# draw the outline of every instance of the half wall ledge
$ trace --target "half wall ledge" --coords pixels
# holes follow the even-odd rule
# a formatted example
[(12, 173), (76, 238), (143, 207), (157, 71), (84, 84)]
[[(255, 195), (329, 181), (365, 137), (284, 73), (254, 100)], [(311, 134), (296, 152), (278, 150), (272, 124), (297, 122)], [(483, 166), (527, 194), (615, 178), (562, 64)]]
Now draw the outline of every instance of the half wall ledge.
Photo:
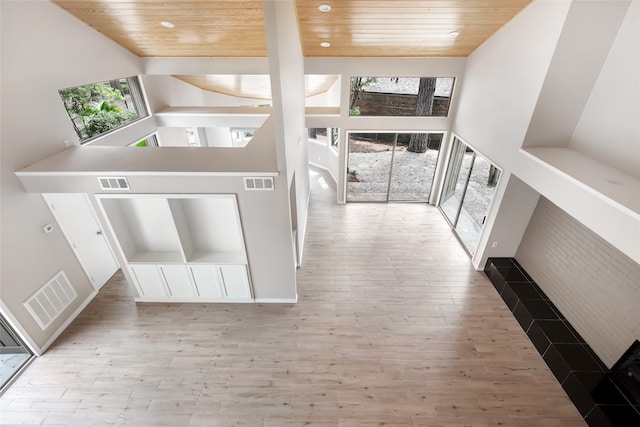
[(556, 205), (568, 213), (635, 261), (640, 264), (640, 180), (601, 163), (571, 149), (558, 147), (528, 147), (520, 149), (514, 169), (514, 174)]

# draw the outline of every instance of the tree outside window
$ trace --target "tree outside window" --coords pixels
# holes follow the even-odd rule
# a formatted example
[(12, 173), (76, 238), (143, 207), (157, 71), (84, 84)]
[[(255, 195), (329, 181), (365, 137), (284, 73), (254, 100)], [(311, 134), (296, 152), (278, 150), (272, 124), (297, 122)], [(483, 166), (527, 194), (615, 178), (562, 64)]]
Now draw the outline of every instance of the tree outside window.
[(129, 77), (58, 90), (60, 95), (75, 130), (81, 142), (85, 143), (91, 139), (137, 120), (148, 115), (146, 109), (138, 81), (136, 77)]
[(335, 149), (337, 149), (339, 142), (339, 128), (331, 128), (331, 147)]

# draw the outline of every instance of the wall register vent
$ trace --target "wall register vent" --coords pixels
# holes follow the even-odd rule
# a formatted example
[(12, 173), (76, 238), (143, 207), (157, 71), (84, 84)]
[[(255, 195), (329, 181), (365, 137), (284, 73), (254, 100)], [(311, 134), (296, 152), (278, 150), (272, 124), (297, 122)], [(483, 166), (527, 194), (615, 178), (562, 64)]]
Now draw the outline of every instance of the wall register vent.
[(23, 303), (26, 308), (36, 321), (43, 331), (76, 299), (77, 295), (76, 291), (71, 285), (64, 272), (61, 271)]
[(102, 190), (130, 190), (129, 181), (124, 177), (98, 177), (99, 182)]
[(272, 177), (244, 177), (245, 190), (274, 190), (274, 182)]

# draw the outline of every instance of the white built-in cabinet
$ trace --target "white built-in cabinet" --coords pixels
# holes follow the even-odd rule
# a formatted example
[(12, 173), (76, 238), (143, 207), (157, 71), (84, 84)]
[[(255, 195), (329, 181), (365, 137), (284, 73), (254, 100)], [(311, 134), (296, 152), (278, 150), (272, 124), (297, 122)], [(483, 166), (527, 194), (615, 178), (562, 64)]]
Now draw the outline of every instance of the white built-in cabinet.
[(118, 195), (98, 195), (101, 204), (129, 273), (139, 294), (139, 301), (213, 302), (217, 301), (234, 302), (252, 301), (251, 287), (247, 259), (237, 201), (235, 195)]

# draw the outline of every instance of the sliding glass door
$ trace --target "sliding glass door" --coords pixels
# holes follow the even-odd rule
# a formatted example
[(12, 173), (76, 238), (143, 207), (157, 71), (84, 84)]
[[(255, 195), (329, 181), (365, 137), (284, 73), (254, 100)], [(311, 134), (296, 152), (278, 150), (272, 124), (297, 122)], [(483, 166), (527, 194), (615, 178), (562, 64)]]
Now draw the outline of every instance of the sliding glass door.
[(388, 191), (392, 160), (394, 154), (395, 138), (393, 134), (368, 134), (349, 134), (349, 151), (347, 173), (347, 202), (386, 202), (388, 197)]
[(386, 202), (393, 201), (416, 202), (427, 202), (431, 189), (442, 136), (440, 133), (350, 133), (347, 174), (347, 202)]
[(29, 361), (33, 355), (20, 340), (9, 325), (5, 321), (0, 315), (0, 392), (4, 390), (14, 377), (25, 365)]
[(500, 177), (500, 170), (485, 158), (476, 152), (456, 137), (454, 137), (439, 206), (441, 211), (469, 253), (473, 255), (477, 248), (484, 223)]

